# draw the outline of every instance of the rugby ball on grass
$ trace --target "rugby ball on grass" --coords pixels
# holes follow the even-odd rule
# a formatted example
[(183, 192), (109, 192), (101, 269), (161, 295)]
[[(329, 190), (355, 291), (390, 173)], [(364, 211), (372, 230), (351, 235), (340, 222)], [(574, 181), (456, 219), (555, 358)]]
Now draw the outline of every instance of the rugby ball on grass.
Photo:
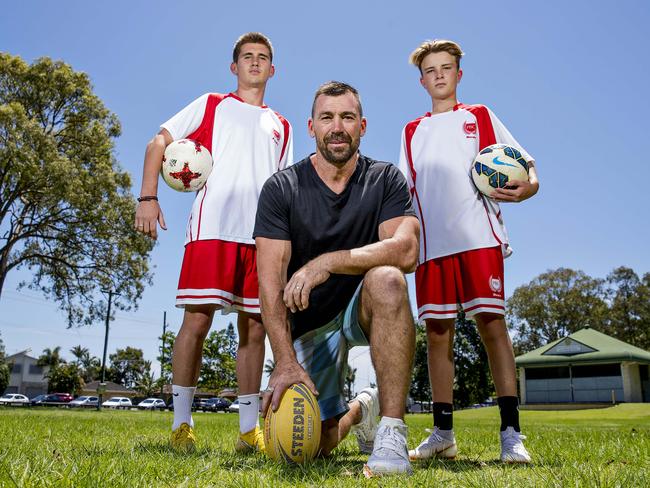
[(264, 422), (264, 436), (266, 453), (274, 460), (291, 464), (303, 464), (313, 459), (318, 453), (321, 435), (321, 426), (320, 411), (316, 397), (311, 392), (303, 383), (291, 385), (284, 393), (275, 413), (270, 406)]

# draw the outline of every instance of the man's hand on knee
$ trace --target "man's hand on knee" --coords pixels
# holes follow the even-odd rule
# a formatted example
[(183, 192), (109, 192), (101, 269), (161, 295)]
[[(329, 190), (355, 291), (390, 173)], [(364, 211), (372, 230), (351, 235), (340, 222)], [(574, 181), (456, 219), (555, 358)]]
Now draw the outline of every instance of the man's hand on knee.
[(285, 287), (283, 297), (284, 303), (293, 313), (307, 309), (309, 305), (309, 297), (312, 290), (317, 286), (325, 282), (329, 278), (330, 272), (325, 268), (325, 259), (316, 258), (305, 265), (295, 272)]

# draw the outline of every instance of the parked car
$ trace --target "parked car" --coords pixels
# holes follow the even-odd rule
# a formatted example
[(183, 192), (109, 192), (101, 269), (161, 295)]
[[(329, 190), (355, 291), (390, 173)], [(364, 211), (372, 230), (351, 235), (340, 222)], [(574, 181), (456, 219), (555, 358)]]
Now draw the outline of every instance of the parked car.
[(72, 408), (77, 407), (96, 407), (98, 404), (98, 397), (94, 396), (80, 396), (70, 402), (69, 402), (68, 406)]
[(228, 408), (229, 413), (230, 412), (237, 413), (239, 412), (239, 400), (236, 400), (230, 404)]
[(111, 397), (110, 399), (103, 402), (101, 406), (108, 408), (113, 408), (117, 409), (124, 408), (129, 408), (133, 405), (130, 399), (126, 397)]
[(29, 398), (24, 395), (15, 393), (4, 394), (0, 399), (0, 404), (17, 406), (28, 405), (30, 402)]
[(206, 400), (206, 409), (212, 411), (216, 412), (221, 411), (226, 412), (231, 404), (229, 400), (223, 398), (215, 397)]
[(167, 407), (163, 399), (157, 398), (148, 398), (138, 403), (137, 408), (140, 409), (146, 409), (151, 410), (160, 409), (164, 409)]
[(208, 409), (207, 400), (204, 398), (194, 397), (192, 404), (192, 410), (197, 411), (195, 410), (200, 410), (204, 411)]
[(66, 393), (52, 393), (45, 395), (39, 395), (31, 400), (32, 406), (60, 406), (68, 403), (73, 400), (72, 394)]
[(30, 402), (32, 406), (38, 405), (42, 404), (40, 403), (48, 396), (45, 394), (40, 394), (30, 400)]

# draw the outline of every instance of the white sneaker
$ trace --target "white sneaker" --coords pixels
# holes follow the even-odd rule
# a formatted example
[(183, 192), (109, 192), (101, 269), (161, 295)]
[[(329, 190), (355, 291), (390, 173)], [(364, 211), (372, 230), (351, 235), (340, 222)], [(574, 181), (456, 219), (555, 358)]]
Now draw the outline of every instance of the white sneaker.
[(425, 430), (431, 434), (421, 444), (414, 449), (409, 451), (409, 458), (412, 460), (425, 460), (434, 457), (453, 459), (457, 454), (457, 446), (453, 430), (447, 431), (440, 430), (437, 426), (433, 430), (427, 429)]
[(360, 452), (364, 454), (371, 454), (373, 450), (375, 436), (377, 431), (377, 418), (379, 414), (379, 405), (378, 390), (375, 388), (366, 388), (357, 395), (353, 401), (358, 401), (361, 407), (362, 419), (359, 423), (353, 426), (352, 429), (357, 439)]
[(407, 427), (403, 422), (402, 425), (393, 427), (386, 425), (382, 425), (378, 428), (372, 453), (369, 458), (364, 470), (368, 472), (367, 476), (377, 476), (399, 474), (412, 474), (412, 468), (409, 460), (406, 442), (407, 431)]
[(530, 455), (521, 441), (527, 437), (518, 432), (512, 427), (507, 427), (505, 431), (500, 432), (501, 442), (501, 461), (505, 463), (530, 463), (531, 459)]

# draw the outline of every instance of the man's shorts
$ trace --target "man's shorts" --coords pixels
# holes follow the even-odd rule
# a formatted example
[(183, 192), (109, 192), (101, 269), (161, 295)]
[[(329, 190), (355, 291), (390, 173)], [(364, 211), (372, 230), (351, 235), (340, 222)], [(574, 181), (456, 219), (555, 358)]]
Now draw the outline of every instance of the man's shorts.
[(223, 314), (240, 311), (255, 314), (260, 314), (258, 282), (256, 263), (256, 245), (216, 240), (200, 240), (191, 242), (186, 245), (176, 299), (176, 306), (180, 308), (190, 304), (215, 304), (221, 306)]
[(310, 376), (319, 393), (318, 400), (321, 413), (321, 420), (333, 418), (338, 418), (348, 410), (347, 402), (344, 396), (344, 384), (349, 350), (355, 346), (368, 346), (368, 341), (359, 323), (358, 313), (361, 291), (361, 284), (346, 309), (341, 312), (329, 323), (317, 329), (307, 332), (293, 342), (298, 361)]
[(426, 261), (416, 269), (416, 292), (418, 308), (418, 320), (421, 324), (427, 319), (451, 319), (456, 318), (459, 308), (465, 311), (466, 317), (470, 318), (480, 312), (488, 312), (500, 315), (505, 315), (504, 288), (503, 290), (504, 274), (503, 254), (500, 246), (489, 248), (475, 249)]

